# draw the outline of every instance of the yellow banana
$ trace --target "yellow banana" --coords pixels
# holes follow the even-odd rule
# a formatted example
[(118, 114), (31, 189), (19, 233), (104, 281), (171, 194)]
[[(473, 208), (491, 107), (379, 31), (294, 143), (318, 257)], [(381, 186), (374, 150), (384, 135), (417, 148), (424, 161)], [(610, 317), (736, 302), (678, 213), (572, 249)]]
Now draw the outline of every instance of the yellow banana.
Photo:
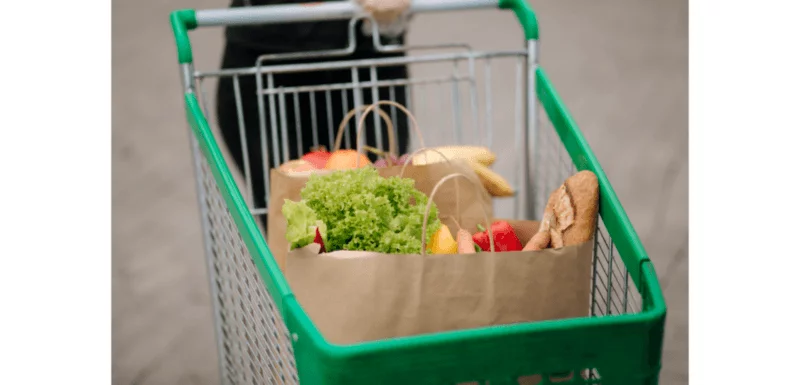
[(478, 176), (484, 186), (491, 196), (500, 197), (509, 197), (514, 195), (514, 191), (510, 184), (503, 177), (479, 162), (473, 161), (469, 161), (472, 168)]
[(414, 165), (422, 165), (443, 162), (442, 155), (450, 159), (457, 159), (472, 160), (480, 163), (486, 166), (490, 166), (496, 161), (496, 155), (486, 147), (478, 146), (441, 146), (425, 150), (414, 156), (412, 161)]

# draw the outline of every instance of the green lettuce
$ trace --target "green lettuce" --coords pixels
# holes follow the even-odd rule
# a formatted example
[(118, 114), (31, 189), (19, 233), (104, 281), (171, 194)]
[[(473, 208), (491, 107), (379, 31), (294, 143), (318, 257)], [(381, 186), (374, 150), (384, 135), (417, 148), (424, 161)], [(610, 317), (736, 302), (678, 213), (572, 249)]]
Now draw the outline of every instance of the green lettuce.
[(325, 223), (317, 217), (314, 211), (303, 202), (296, 202), (286, 199), (282, 208), (282, 212), (287, 221), (286, 238), (290, 245), (290, 249), (302, 248), (314, 242), (317, 228), (319, 230), (324, 244), (326, 237), (327, 229)]
[[(328, 226), (325, 238), (326, 251), (346, 250), (371, 251), (386, 253), (416, 254), (421, 252), (422, 224), (428, 198), (414, 187), (414, 180), (396, 177), (385, 178), (380, 176), (375, 168), (368, 167), (322, 175), (312, 175), (301, 192), (304, 216), (307, 221), (319, 220)], [(441, 225), (436, 206), (432, 204), (426, 230), (426, 240), (429, 240)], [(308, 224), (299, 225), (292, 222), (298, 220), (286, 215), (286, 206), (284, 206), (284, 214), (289, 222), (289, 228), (300, 228)], [(303, 241), (313, 242), (313, 232), (309, 232)]]

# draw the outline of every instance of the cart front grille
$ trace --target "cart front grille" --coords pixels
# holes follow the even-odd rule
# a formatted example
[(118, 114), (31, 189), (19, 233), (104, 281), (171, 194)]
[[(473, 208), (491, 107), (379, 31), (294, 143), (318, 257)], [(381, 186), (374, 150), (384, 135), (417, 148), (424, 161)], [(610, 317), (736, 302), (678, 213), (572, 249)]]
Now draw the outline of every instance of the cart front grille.
[(235, 224), (208, 164), (203, 154), (195, 149), (194, 154), (200, 164), (204, 210), (210, 255), (209, 266), (219, 348), (221, 376), (224, 384), (298, 384), (297, 373), (289, 333), (283, 321)]

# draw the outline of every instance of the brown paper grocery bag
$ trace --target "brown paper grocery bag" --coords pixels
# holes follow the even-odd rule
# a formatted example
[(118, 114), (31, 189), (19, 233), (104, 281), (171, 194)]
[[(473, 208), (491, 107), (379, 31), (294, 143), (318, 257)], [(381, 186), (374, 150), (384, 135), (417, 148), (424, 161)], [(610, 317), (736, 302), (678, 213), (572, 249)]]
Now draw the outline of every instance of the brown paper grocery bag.
[[(436, 183), (449, 174), (456, 173), (464, 174), (470, 181), (459, 184), (445, 184), (433, 199), (442, 218), (457, 218), (464, 228), (472, 228), (483, 222), (483, 208), (492, 216), (492, 198), (485, 189), (467, 188), (468, 184), (481, 182), (467, 161), (454, 159), (447, 162), (408, 167), (396, 166), (378, 169), (380, 175), (384, 177), (401, 176), (414, 179), (416, 188), (429, 198)], [(308, 176), (296, 176), (287, 174), (274, 168), (270, 175), (270, 185), (271, 189), (268, 210), (268, 228), (267, 232), (269, 248), (280, 268), (284, 269), (286, 256), (290, 247), (285, 237), (287, 224), (281, 210), (285, 199), (296, 201), (301, 200), (300, 192), (308, 180)]]
[[(384, 177), (401, 176), (415, 180), (415, 188), (429, 197), (435, 185), (446, 176), (455, 173), (464, 175), (468, 180), (462, 185), (453, 183), (443, 186), (434, 201), (442, 218), (457, 218), (462, 225), (471, 228), (482, 222), (483, 208), (492, 217), (492, 198), (485, 189), (465, 188), (476, 182), (480, 183), (480, 179), (467, 161), (459, 159), (447, 159), (443, 154), (439, 153), (446, 161), (422, 165), (409, 164), (378, 168), (379, 174)], [(300, 192), (310, 177), (304, 174), (288, 174), (278, 169), (271, 169), (270, 174), (270, 195), (268, 205), (268, 220), (267, 239), (270, 250), (280, 268), (284, 271), (286, 255), (290, 249), (285, 237), (287, 224), (281, 210), (285, 200), (299, 201), (301, 196)], [(391, 101), (379, 101), (365, 108), (357, 127), (356, 142), (360, 143), (360, 137), (367, 115), (378, 106), (385, 104), (393, 105), (408, 115), (423, 147), (412, 154), (431, 149), (425, 148), (421, 133), (414, 117), (404, 106)], [(342, 135), (348, 120), (355, 115), (356, 109), (350, 111), (339, 126), (334, 148), (338, 149), (341, 144)], [(381, 110), (377, 109), (387, 124), (390, 144), (394, 143), (393, 132), (390, 121)], [(359, 143), (358, 151), (363, 151)], [(331, 173), (326, 170), (318, 173)], [(409, 162), (414, 156), (408, 156)]]
[[(319, 254), (320, 246), (315, 244), (290, 251), (287, 260), (286, 277), (295, 297), (325, 338), (331, 343), (346, 344), (397, 337), (498, 325), (586, 316), (589, 312), (592, 251), (592, 242), (562, 248), (520, 252), (484, 252), (469, 254), (425, 255), (425, 229), (423, 224), (423, 244), (419, 254), (401, 255), (370, 252), (337, 251)], [(537, 232), (539, 225), (536, 221), (509, 221), (523, 245)], [(447, 180), (465, 175), (451, 174), (442, 179), (432, 188), (431, 200), (436, 198)], [(488, 211), (481, 212), (486, 228), (491, 229)], [(479, 182), (474, 182), (475, 190), (481, 190)], [(465, 228), (473, 233), (477, 228)]]
[[(581, 245), (527, 252), (480, 253), (465, 255), (397, 255), (362, 252), (340, 251), (318, 255), (319, 246), (314, 244), (288, 253), (286, 276), (295, 297), (325, 338), (333, 344), (345, 344), (389, 338), (497, 325), (587, 316), (589, 312), (591, 279), (592, 243), (588, 242)], [(538, 229), (538, 222), (510, 221), (523, 245)]]

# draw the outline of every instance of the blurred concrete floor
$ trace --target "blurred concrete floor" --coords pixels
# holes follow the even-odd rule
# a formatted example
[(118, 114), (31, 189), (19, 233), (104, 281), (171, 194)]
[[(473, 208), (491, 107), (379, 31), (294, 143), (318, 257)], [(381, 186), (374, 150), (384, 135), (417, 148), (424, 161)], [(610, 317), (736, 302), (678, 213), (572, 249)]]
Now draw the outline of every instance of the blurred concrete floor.
[[(226, 0), (124, 1), (113, 2), (113, 273), (113, 384), (213, 384), (218, 382), (215, 347), (186, 126), (183, 115), (174, 43), (167, 19), (168, 11), (179, 8), (226, 7)], [(542, 29), (542, 62), (600, 160), (658, 270), (669, 308), (662, 374), (663, 385), (688, 383), (688, 144), (688, 8), (686, 0), (534, 1)], [(511, 15), (494, 11), (418, 16), (411, 26), (411, 44), (425, 40), (471, 42), (477, 49), (514, 48), (520, 45), (519, 28)], [(210, 29), (192, 33), (197, 68), (206, 69), (217, 67), (222, 45), (221, 29)]]

